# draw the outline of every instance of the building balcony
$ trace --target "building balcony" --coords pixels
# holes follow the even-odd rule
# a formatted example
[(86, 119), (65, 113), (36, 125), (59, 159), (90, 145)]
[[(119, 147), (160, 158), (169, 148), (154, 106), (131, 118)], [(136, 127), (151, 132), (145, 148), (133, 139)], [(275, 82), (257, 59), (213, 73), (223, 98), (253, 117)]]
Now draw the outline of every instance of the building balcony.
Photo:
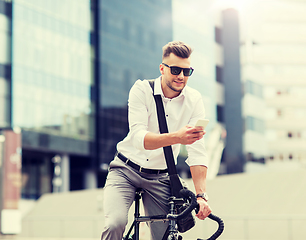
[(291, 153), (301, 153), (306, 151), (306, 140), (304, 139), (278, 139), (280, 140), (276, 140), (268, 142), (268, 145), (269, 151), (273, 152), (277, 152), (286, 153), (284, 152)]
[(306, 123), (305, 119), (284, 118), (279, 118), (281, 119), (269, 120), (268, 119), (265, 123), (266, 125), (266, 129), (287, 130), (290, 131), (300, 131), (304, 129), (306, 129)]
[(283, 108), (288, 107), (306, 107), (306, 97), (297, 97), (288, 94), (288, 95), (277, 96), (273, 98), (267, 99), (266, 100), (266, 104), (267, 106)]

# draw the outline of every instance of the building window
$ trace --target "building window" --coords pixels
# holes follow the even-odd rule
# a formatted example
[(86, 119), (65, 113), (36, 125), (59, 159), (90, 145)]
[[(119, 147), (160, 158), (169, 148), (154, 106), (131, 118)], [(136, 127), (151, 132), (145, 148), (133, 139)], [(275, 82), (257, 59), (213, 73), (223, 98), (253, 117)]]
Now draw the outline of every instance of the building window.
[(150, 37), (150, 41), (149, 39), (150, 45), (150, 49), (153, 51), (157, 50), (156, 49), (156, 34), (153, 32), (151, 32)]
[(246, 129), (246, 130), (250, 130), (255, 131), (260, 133), (264, 133), (265, 131), (265, 124), (263, 120), (261, 119), (256, 118), (251, 116), (247, 116), (245, 121)]
[(124, 83), (123, 86), (124, 84), (124, 89), (130, 89), (131, 87), (131, 80), (132, 82), (131, 78), (132, 80), (131, 75), (132, 75), (130, 70), (128, 69), (124, 71), (123, 78)]
[(215, 42), (221, 44), (222, 44), (222, 38), (221, 33), (222, 35), (222, 31), (219, 27), (215, 27)]
[(223, 68), (219, 66), (216, 66), (215, 70), (216, 72), (216, 81), (222, 83), (223, 83)]
[(130, 30), (131, 32), (130, 27), (130, 22), (127, 20), (124, 21), (124, 26), (123, 30), (124, 38), (128, 41), (129, 41), (131, 37), (130, 34)]
[(0, 63), (0, 77), (4, 78), (5, 79), (10, 80), (11, 78), (11, 65), (4, 65)]
[(259, 84), (252, 81), (246, 81), (245, 84), (245, 93), (248, 93), (258, 97), (263, 98), (263, 87)]
[(11, 1), (6, 0), (2, 0), (2, 1), (0, 0), (0, 10), (0, 14), (3, 14), (9, 17), (13, 16), (12, 15), (12, 5)]
[(144, 46), (144, 33), (143, 28), (140, 24), (137, 29), (137, 41), (140, 46)]
[(219, 105), (217, 105), (217, 121), (223, 123), (224, 123), (224, 107)]
[(101, 19), (102, 23), (102, 27), (103, 31), (108, 32), (109, 30), (109, 15), (107, 10), (103, 9), (102, 10)]
[(109, 73), (109, 68), (108, 63), (102, 61), (102, 83), (107, 85), (109, 82), (109, 76), (108, 71)]

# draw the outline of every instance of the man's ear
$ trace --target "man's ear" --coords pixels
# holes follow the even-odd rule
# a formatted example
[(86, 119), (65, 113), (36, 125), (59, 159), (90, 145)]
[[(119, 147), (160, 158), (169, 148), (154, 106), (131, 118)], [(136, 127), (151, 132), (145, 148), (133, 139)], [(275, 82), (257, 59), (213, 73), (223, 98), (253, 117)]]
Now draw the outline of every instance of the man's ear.
[(159, 67), (161, 75), (164, 75), (164, 65), (162, 64), (160, 64)]

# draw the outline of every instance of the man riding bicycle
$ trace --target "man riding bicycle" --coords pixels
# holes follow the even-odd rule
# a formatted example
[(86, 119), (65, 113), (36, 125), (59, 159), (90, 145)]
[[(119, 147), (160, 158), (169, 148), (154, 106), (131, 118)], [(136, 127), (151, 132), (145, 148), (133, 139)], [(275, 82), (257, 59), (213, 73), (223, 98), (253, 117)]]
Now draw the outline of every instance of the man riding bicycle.
[[(117, 144), (117, 152), (114, 159), (110, 164), (109, 171), (104, 192), (105, 227), (102, 233), (101, 240), (121, 240), (127, 223), (129, 209), (133, 202), (136, 189), (143, 188), (142, 198), (146, 215), (168, 214), (168, 200), (171, 194), (170, 184), (165, 157), (163, 151), (163, 147), (172, 146), (175, 162), (179, 153), (181, 144), (185, 144), (189, 155), (185, 163), (189, 165), (197, 196), (197, 201), (199, 205), (199, 211), (196, 216), (200, 219), (204, 219), (212, 212), (207, 202), (206, 183), (207, 165), (208, 161), (203, 138), (205, 132), (202, 127), (194, 127), (197, 121), (205, 118), (205, 111), (202, 98), (200, 93), (186, 85), (189, 78), (193, 71), (190, 57), (192, 50), (188, 45), (182, 42), (170, 42), (163, 47), (163, 53), (162, 62), (159, 67), (162, 75), (155, 80), (154, 93), (162, 96), (169, 133), (160, 134), (155, 103), (149, 81), (136, 81), (130, 91), (128, 103), (129, 132), (125, 139)], [(167, 228), (168, 222), (149, 222), (152, 240), (160, 240)]]

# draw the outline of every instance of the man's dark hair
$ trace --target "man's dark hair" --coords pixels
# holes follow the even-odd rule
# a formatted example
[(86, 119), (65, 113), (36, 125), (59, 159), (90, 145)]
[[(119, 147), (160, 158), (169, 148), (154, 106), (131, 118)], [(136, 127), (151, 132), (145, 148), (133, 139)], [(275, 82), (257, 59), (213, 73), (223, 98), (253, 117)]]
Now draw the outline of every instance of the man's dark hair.
[(184, 43), (185, 42), (177, 41), (172, 41), (167, 44), (162, 48), (163, 52), (163, 59), (167, 57), (172, 53), (179, 57), (184, 58), (189, 58), (193, 50), (189, 45)]

